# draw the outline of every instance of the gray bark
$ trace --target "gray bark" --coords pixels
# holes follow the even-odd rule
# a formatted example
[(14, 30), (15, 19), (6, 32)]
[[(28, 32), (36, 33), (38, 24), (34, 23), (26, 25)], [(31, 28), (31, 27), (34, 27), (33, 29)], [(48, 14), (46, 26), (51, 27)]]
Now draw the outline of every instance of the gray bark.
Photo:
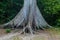
[[(5, 27), (3, 26), (11, 25), (12, 27), (16, 26), (17, 27), (21, 25), (25, 27), (28, 26), (26, 27), (30, 30), (31, 34), (33, 30), (32, 29), (33, 25), (32, 27), (32, 23), (34, 23), (35, 27), (39, 28), (39, 27), (43, 29), (45, 28), (43, 27), (51, 27), (44, 19), (40, 11), (39, 10), (38, 6), (37, 8), (36, 0), (24, 0), (24, 5), (20, 12), (14, 17), (16, 18), (14, 18), (9, 22), (2, 25), (0, 25), (0, 26)], [(27, 25), (24, 24), (27, 23)]]

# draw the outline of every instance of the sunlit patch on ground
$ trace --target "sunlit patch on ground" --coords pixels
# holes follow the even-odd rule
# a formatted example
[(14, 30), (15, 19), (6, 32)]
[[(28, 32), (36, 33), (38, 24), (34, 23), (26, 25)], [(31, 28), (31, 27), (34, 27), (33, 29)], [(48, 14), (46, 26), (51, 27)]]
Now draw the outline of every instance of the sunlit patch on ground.
[(10, 40), (21, 40), (23, 39), (19, 36), (15, 36)]
[(40, 36), (36, 36), (31, 39), (34, 40), (48, 40), (48, 38), (49, 37), (45, 36), (46, 37), (42, 36), (38, 35)]
[(60, 28), (52, 28), (45, 30), (49, 33), (57, 35), (57, 34), (60, 35)]

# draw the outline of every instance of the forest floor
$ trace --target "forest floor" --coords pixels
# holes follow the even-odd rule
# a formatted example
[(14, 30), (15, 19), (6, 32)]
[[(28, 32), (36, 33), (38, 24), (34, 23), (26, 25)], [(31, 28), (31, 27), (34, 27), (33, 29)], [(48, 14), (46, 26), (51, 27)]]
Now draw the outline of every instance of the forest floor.
[(7, 34), (5, 33), (5, 29), (0, 29), (0, 36), (3, 35)]
[[(0, 36), (3, 36), (8, 34), (10, 34), (6, 32), (6, 29), (0, 29)], [(14, 30), (10, 31), (13, 32), (13, 31)]]
[[(37, 32), (33, 35), (28, 35), (30, 34), (24, 35), (22, 35), (22, 34), (14, 37), (11, 39), (16, 40), (29, 40), (30, 37), (31, 39), (32, 40), (60, 40), (60, 30), (57, 28), (53, 29), (48, 29), (44, 31), (42, 30), (38, 30), (38, 32)], [(6, 34), (4, 30), (6, 29), (0, 29), (0, 36), (3, 35), (7, 35), (7, 32)]]

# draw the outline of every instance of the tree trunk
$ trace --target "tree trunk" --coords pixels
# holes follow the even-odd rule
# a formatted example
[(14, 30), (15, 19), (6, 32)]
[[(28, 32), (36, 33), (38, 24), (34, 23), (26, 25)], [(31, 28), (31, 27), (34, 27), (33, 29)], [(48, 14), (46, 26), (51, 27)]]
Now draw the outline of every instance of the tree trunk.
[[(16, 18), (14, 18), (9, 22), (2, 25), (0, 26), (5, 27), (3, 26), (11, 25), (13, 28), (14, 26), (18, 27), (22, 25), (25, 29), (23, 29), (24, 31), (27, 27), (29, 29), (31, 34), (33, 33), (33, 28), (32, 30), (33, 27), (36, 28), (40, 28), (44, 29), (44, 27), (51, 27), (51, 26), (47, 24), (47, 23), (44, 19), (40, 11), (39, 10), (38, 6), (37, 8), (36, 0), (24, 0), (24, 5), (22, 9), (20, 11), (15, 17)], [(35, 25), (33, 25), (33, 24), (34, 24)]]

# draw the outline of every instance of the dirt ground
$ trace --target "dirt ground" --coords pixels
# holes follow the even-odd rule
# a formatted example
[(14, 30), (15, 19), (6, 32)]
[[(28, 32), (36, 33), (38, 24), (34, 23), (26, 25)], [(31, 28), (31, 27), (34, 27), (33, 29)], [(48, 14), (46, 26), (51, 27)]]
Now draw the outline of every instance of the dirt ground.
[[(0, 29), (0, 36), (3, 36), (8, 34), (10, 33), (6, 33), (6, 29)], [(10, 31), (13, 32), (13, 30)]]
[[(21, 36), (23, 35), (16, 36), (11, 39), (15, 40), (29, 40), (29, 39), (32, 40), (60, 40), (60, 34), (50, 33), (52, 32), (46, 31), (41, 31), (43, 30), (40, 31), (33, 35), (28, 35), (30, 34), (26, 35)], [(31, 38), (32, 39), (30, 39), (30, 38)]]
[(8, 34), (5, 32), (5, 29), (0, 29), (0, 36)]
[[(32, 35), (22, 36), (23, 35), (16, 36), (11, 39), (16, 40), (23, 40), (18, 38), (24, 37), (22, 38), (25, 40), (29, 40), (30, 37), (32, 37), (32, 39), (30, 40), (60, 40), (60, 32), (57, 30), (56, 30), (52, 29), (54, 30), (50, 29), (49, 30), (41, 31), (43, 30), (38, 30), (38, 32), (36, 32), (33, 36), (33, 38)], [(5, 29), (0, 29), (0, 37), (2, 35), (6, 35), (7, 33), (6, 34)]]

